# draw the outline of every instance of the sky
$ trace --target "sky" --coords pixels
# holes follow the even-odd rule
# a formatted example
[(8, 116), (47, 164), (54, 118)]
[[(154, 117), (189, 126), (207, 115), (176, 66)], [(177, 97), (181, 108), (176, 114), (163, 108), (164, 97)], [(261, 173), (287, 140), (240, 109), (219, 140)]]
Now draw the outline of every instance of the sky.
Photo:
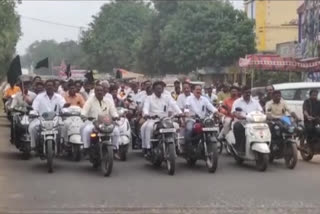
[[(21, 4), (17, 6), (17, 11), (21, 18), (21, 26), (23, 35), (21, 37), (17, 45), (17, 50), (18, 54), (22, 55), (25, 53), (28, 46), (37, 40), (49, 40), (53, 39), (59, 42), (70, 40), (78, 40), (81, 28), (87, 26), (92, 20), (92, 16), (97, 14), (99, 11), (101, 6), (107, 2), (107, 0), (23, 0)], [(244, 3), (240, 0), (233, 1), (233, 3), (236, 8), (241, 9)], [(58, 23), (56, 24), (51, 24), (39, 21), (40, 20)], [(56, 25), (59, 24), (64, 24), (69, 26)]]

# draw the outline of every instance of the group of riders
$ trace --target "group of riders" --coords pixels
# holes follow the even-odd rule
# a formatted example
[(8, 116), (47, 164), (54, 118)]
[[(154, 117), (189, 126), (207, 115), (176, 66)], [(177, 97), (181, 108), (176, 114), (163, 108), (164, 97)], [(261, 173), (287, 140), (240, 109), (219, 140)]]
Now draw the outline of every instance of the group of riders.
[[(8, 113), (20, 108), (25, 108), (40, 115), (50, 112), (60, 113), (65, 109), (77, 106), (80, 110), (80, 115), (83, 122), (79, 130), (79, 135), (83, 144), (82, 152), (86, 157), (90, 152), (93, 133), (100, 127), (95, 123), (101, 115), (105, 115), (113, 121), (119, 120), (119, 109), (128, 109), (126, 116), (130, 123), (132, 136), (130, 138), (134, 148), (141, 148), (146, 159), (159, 164), (155, 157), (160, 152), (155, 150), (159, 143), (154, 143), (156, 138), (160, 141), (168, 138), (170, 130), (174, 129), (173, 141), (174, 147), (174, 156), (181, 154), (185, 157), (189, 164), (194, 164), (197, 159), (204, 159), (210, 165), (210, 157), (212, 158), (211, 163), (211, 172), (215, 171), (217, 160), (217, 154), (215, 150), (222, 148), (229, 132), (233, 134), (235, 141), (231, 153), (240, 156), (245, 153), (247, 148), (246, 139), (248, 135), (246, 131), (246, 120), (248, 115), (254, 112), (259, 112), (266, 116), (268, 127), (271, 133), (271, 140), (278, 126), (275, 122), (287, 116), (298, 125), (301, 120), (288, 106), (281, 96), (281, 92), (274, 89), (272, 85), (266, 87), (265, 95), (258, 98), (252, 97), (250, 87), (241, 87), (225, 84), (218, 87), (211, 85), (204, 85), (187, 81), (175, 81), (173, 91), (168, 91), (166, 83), (160, 80), (154, 81), (148, 80), (141, 82), (116, 80), (112, 81), (102, 80), (95, 81), (65, 80), (51, 79), (43, 81), (40, 76), (33, 77), (21, 78), (18, 83), (9, 85), (4, 91), (3, 100)], [(303, 102), (304, 130), (294, 136), (300, 139), (304, 139), (306, 145), (312, 145), (318, 130), (320, 114), (320, 104), (317, 90), (310, 90), (308, 99)], [(30, 136), (30, 150), (41, 153), (38, 148), (41, 135), (41, 122), (39, 117), (30, 117), (27, 131)], [(120, 127), (114, 125), (110, 134), (114, 158), (119, 159), (119, 143), (122, 131)], [(209, 144), (204, 146), (199, 153), (204, 158), (198, 158), (191, 155), (193, 148), (199, 149), (199, 145), (194, 147), (193, 143), (209, 140), (218, 142), (220, 146), (213, 146), (213, 151)], [(62, 144), (68, 141), (66, 131), (70, 125), (62, 120), (56, 140)], [(22, 135), (12, 121), (11, 132), (11, 142), (17, 144), (17, 136)], [(202, 131), (206, 130), (210, 133), (197, 138), (198, 123), (202, 124)], [(306, 155), (313, 155), (311, 146), (300, 148)], [(169, 161), (169, 152), (166, 154), (167, 148), (164, 150), (162, 156), (163, 161)], [(20, 114), (12, 114), (10, 120), (15, 121)], [(218, 132), (208, 128), (218, 125)], [(171, 125), (166, 122), (165, 118), (171, 121)]]

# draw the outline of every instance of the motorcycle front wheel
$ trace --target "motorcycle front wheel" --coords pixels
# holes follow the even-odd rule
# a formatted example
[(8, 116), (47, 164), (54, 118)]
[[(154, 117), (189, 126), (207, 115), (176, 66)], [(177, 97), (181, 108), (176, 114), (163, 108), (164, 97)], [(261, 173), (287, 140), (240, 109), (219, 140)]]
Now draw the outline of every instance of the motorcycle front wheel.
[(53, 162), (54, 154), (54, 150), (53, 145), (54, 147), (54, 141), (52, 140), (48, 140), (46, 143), (46, 149), (47, 155), (46, 153), (47, 160), (47, 164), (48, 172), (51, 173), (53, 172)]
[(296, 143), (292, 142), (288, 142), (286, 147), (285, 150), (285, 155), (284, 157), (286, 166), (290, 169), (294, 169), (297, 163), (297, 158), (298, 160), (297, 153), (297, 147)]
[(113, 165), (113, 147), (102, 144), (101, 153), (101, 169), (102, 173), (105, 177), (110, 175), (112, 171)]
[(214, 173), (216, 171), (218, 164), (218, 151), (217, 144), (215, 143), (208, 143), (207, 146), (207, 150), (206, 165), (209, 173)]
[(312, 160), (314, 155), (314, 154), (310, 145), (310, 144), (307, 143), (304, 138), (301, 138), (300, 141), (300, 153), (303, 160), (308, 161)]
[(22, 152), (22, 156), (24, 160), (29, 160), (31, 156), (31, 148), (30, 144), (26, 144), (28, 145), (25, 145)]
[(176, 156), (175, 149), (175, 145), (174, 143), (167, 145), (167, 170), (169, 175), (174, 175), (175, 173), (175, 160)]
[(269, 159), (269, 155), (264, 153), (256, 152), (256, 169), (261, 172), (266, 170), (268, 165)]
[(72, 159), (73, 161), (77, 161), (77, 162), (81, 160), (81, 145), (76, 144), (72, 144)]
[(119, 153), (120, 159), (121, 161), (125, 161), (127, 160), (127, 156), (129, 145), (128, 143), (127, 145), (123, 145), (119, 146)]

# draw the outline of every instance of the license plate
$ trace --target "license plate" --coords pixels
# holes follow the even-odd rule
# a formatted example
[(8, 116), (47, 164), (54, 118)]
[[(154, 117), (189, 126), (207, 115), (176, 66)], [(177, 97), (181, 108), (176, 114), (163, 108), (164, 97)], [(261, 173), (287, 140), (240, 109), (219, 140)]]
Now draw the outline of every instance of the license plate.
[(56, 130), (47, 130), (49, 131), (44, 131), (40, 134), (45, 135), (49, 135), (58, 134), (58, 131)]
[(172, 133), (176, 132), (176, 129), (174, 128), (169, 128), (167, 129), (160, 129), (160, 133)]
[(202, 130), (205, 132), (218, 132), (218, 128), (214, 127), (204, 127)]

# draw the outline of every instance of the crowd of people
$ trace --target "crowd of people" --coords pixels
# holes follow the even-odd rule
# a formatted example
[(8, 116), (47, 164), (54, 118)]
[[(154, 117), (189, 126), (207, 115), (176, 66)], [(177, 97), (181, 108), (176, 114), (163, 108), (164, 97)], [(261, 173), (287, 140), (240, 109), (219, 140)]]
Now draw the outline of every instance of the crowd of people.
[[(195, 116), (204, 118), (209, 112), (222, 119), (223, 127), (219, 135), (221, 141), (231, 129), (232, 123), (236, 142), (236, 146), (240, 153), (244, 151), (245, 139), (244, 125), (241, 121), (249, 113), (253, 111), (265, 112), (269, 118), (276, 119), (288, 113), (294, 118), (299, 120), (296, 114), (290, 110), (281, 96), (281, 92), (276, 90), (271, 86), (267, 86), (265, 94), (257, 99), (252, 97), (250, 87), (244, 87), (230, 86), (226, 84), (216, 87), (210, 85), (203, 87), (199, 84), (194, 84), (188, 81), (181, 82), (177, 80), (174, 84), (173, 92), (166, 90), (166, 82), (148, 80), (141, 82), (110, 81), (105, 80), (92, 82), (87, 80), (81, 81), (42, 80), (38, 75), (32, 79), (23, 80), (16, 84), (11, 84), (5, 91), (3, 97), (4, 103), (12, 98), (11, 107), (24, 106), (29, 107), (41, 114), (45, 112), (56, 111), (72, 106), (79, 106), (82, 110), (81, 114), (86, 118), (96, 119), (100, 113), (107, 114), (114, 118), (118, 118), (117, 107), (131, 108), (133, 106), (140, 117), (139, 121), (141, 128), (142, 147), (147, 157), (151, 146), (150, 142), (155, 122), (154, 116), (163, 117), (173, 114), (190, 117)], [(311, 136), (314, 130), (314, 122), (320, 118), (320, 104), (317, 98), (318, 90), (311, 90), (309, 98), (305, 101), (303, 106), (304, 122), (308, 135)], [(80, 131), (85, 150), (90, 146), (90, 134), (93, 128), (92, 120), (88, 120)], [(39, 126), (39, 120), (35, 120), (30, 123), (29, 130), (31, 137), (31, 147), (35, 148)], [(190, 120), (185, 124), (180, 124), (184, 129), (186, 144), (191, 137), (193, 124)], [(113, 132), (112, 141), (116, 150), (118, 147), (119, 131), (116, 127)]]

